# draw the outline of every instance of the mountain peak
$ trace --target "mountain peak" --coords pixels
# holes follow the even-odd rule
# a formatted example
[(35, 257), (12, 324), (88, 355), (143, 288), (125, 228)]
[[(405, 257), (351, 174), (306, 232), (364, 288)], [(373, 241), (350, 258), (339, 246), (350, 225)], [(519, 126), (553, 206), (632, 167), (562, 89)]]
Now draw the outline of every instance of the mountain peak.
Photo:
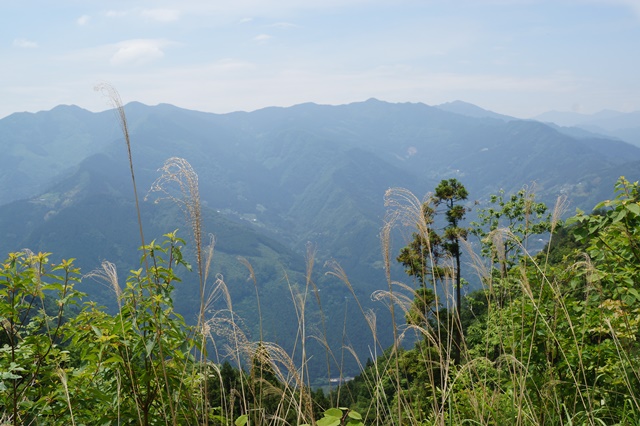
[(459, 100), (454, 101), (445, 103), (436, 106), (436, 108), (449, 112), (470, 117), (479, 118), (490, 118), (499, 119), (505, 121), (513, 121), (515, 118), (490, 111), (482, 108), (470, 103)]
[(88, 111), (74, 104), (66, 105), (68, 104), (60, 104), (62, 105), (58, 105), (51, 109), (52, 112), (59, 111)]

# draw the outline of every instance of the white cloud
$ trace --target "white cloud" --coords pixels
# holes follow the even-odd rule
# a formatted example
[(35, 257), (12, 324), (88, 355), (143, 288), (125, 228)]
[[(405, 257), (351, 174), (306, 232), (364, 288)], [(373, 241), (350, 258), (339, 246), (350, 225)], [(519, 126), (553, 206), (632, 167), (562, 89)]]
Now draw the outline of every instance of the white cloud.
[(142, 65), (153, 61), (162, 58), (164, 55), (162, 48), (168, 43), (162, 40), (142, 39), (136, 39), (122, 42), (117, 45), (118, 49), (112, 56), (110, 60), (111, 64), (116, 66), (129, 65)]
[(88, 15), (83, 15), (77, 19), (76, 22), (78, 25), (83, 26), (87, 25), (88, 24), (90, 20), (90, 16)]
[(37, 48), (38, 46), (37, 42), (32, 41), (25, 39), (19, 38), (21, 39), (14, 39), (13, 44), (14, 47), (31, 49), (32, 48)]
[(180, 17), (180, 11), (172, 9), (144, 9), (140, 11), (140, 15), (145, 18), (150, 19), (161, 22), (170, 22), (177, 21)]
[(260, 44), (264, 44), (270, 40), (273, 37), (267, 34), (261, 34), (253, 38), (253, 42), (254, 41)]
[(108, 10), (105, 14), (107, 17), (111, 18), (115, 18), (125, 16), (129, 13), (125, 11), (112, 10)]
[(247, 17), (240, 19), (239, 23), (242, 24), (248, 23), (252, 21), (254, 19)]

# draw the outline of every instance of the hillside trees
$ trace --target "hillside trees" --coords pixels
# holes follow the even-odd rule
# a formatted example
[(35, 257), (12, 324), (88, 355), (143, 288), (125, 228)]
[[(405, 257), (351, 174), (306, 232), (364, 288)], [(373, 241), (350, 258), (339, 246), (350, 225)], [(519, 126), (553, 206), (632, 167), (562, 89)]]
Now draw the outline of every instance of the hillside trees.
[[(346, 396), (349, 389), (353, 408), (365, 415), (365, 424), (462, 424), (466, 423), (531, 425), (552, 424), (633, 424), (640, 416), (640, 282), (640, 185), (621, 178), (616, 185), (614, 199), (601, 202), (593, 215), (580, 212), (560, 231), (569, 237), (534, 256), (524, 250), (512, 257), (504, 277), (501, 264), (490, 253), (486, 261), (495, 268), (475, 300), (485, 299), (483, 310), (468, 316), (466, 355), (460, 365), (430, 354), (429, 350), (454, 355), (436, 346), (439, 341), (422, 342), (410, 350), (392, 348), (368, 364), (364, 374), (342, 390)], [(143, 254), (150, 266), (133, 271), (121, 289), (113, 269), (106, 268), (101, 277), (108, 280), (118, 297), (119, 311), (111, 315), (89, 301), (78, 315), (70, 310), (84, 296), (73, 289), (81, 275), (71, 260), (51, 264), (47, 253), (12, 252), (0, 265), (0, 408), (2, 424), (174, 424), (231, 424), (234, 418), (276, 424), (281, 420), (304, 422), (321, 416), (319, 406), (312, 416), (299, 392), (309, 392), (299, 385), (287, 385), (270, 343), (259, 341), (247, 354), (253, 368), (246, 372), (197, 360), (204, 349), (201, 329), (187, 325), (173, 310), (173, 288), (180, 283), (178, 268), (189, 269), (182, 256), (184, 242), (171, 232), (160, 242), (147, 244)], [(509, 297), (498, 299), (493, 293), (505, 279), (511, 284)], [(424, 298), (421, 308), (436, 313), (437, 301)], [(440, 275), (432, 270), (422, 282), (426, 285)], [(520, 222), (514, 215), (512, 238)], [(468, 301), (461, 309), (472, 309)], [(402, 421), (394, 406), (402, 410)]]
[(505, 277), (508, 269), (514, 266), (521, 257), (523, 251), (527, 250), (527, 240), (533, 235), (538, 235), (551, 231), (551, 216), (545, 203), (536, 201), (534, 192), (525, 187), (506, 198), (504, 190), (490, 196), (489, 201), (490, 206), (478, 210), (478, 222), (473, 222), (471, 232), (481, 239), (483, 255), (498, 264), (501, 277)]
[[(563, 226), (557, 221), (563, 202), (560, 198), (553, 215), (548, 215), (545, 206), (521, 190), (506, 200), (500, 193), (492, 199), (494, 204), (480, 214), (483, 229), (478, 234), (484, 237), (484, 260), (490, 268), (483, 277), (484, 290), (471, 295), (464, 306), (467, 355), (459, 368), (446, 369), (446, 360), (440, 362), (438, 371), (449, 378), (434, 382), (428, 372), (434, 371), (434, 359), (426, 356), (424, 345), (418, 345), (399, 358), (402, 388), (393, 392), (393, 397), (402, 399), (408, 408), (403, 416), (419, 419), (429, 418), (432, 423), (463, 423), (472, 419), (479, 424), (513, 424), (528, 425), (551, 424), (635, 424), (640, 410), (640, 349), (637, 342), (640, 335), (640, 244), (640, 185), (621, 178), (615, 186), (615, 197), (597, 205), (592, 215), (580, 212)], [(535, 255), (526, 249), (526, 238), (547, 230), (563, 237)], [(430, 387), (437, 388), (431, 397), (428, 391)], [(392, 374), (391, 368), (380, 375)]]
[(458, 203), (467, 199), (468, 193), (465, 187), (458, 181), (452, 178), (448, 180), (444, 180), (436, 187), (434, 201), (436, 206), (443, 204), (446, 206), (446, 214), (447, 225), (444, 229), (443, 238), (443, 246), (445, 251), (452, 256), (455, 262), (455, 272), (456, 308), (454, 317), (456, 323), (455, 336), (455, 344), (458, 349), (456, 352), (456, 362), (460, 363), (460, 357), (462, 334), (460, 319), (460, 315), (462, 303), (461, 292), (462, 279), (461, 274), (461, 256), (460, 239), (466, 239), (468, 232), (466, 228), (460, 226), (460, 223), (464, 218), (466, 214), (466, 208)]
[[(408, 274), (417, 278), (420, 284), (414, 303), (414, 322), (416, 313), (420, 313), (425, 318), (433, 307), (437, 308), (437, 298), (433, 290), (426, 288), (427, 280), (431, 279), (433, 284), (444, 282), (447, 274), (447, 269), (442, 267), (440, 263), (445, 255), (450, 256), (454, 263), (453, 273), (455, 292), (455, 309), (453, 315), (454, 350), (456, 363), (460, 363), (460, 356), (462, 333), (460, 322), (460, 313), (462, 304), (461, 291), (462, 280), (461, 273), (461, 254), (460, 239), (466, 239), (468, 232), (466, 228), (460, 226), (467, 212), (466, 207), (460, 203), (468, 198), (468, 193), (464, 185), (455, 178), (447, 180), (442, 180), (436, 188), (434, 193), (427, 202), (422, 204), (422, 212), (424, 216), (424, 222), (427, 226), (424, 232), (415, 232), (411, 242), (401, 250), (397, 260), (405, 266), (405, 270)], [(440, 234), (434, 225), (437, 208), (442, 204), (445, 208), (446, 225)]]
[(528, 242), (531, 236), (546, 234), (552, 231), (564, 205), (564, 197), (559, 198), (555, 214), (556, 218), (552, 222), (552, 215), (548, 211), (546, 204), (536, 200), (535, 193), (526, 187), (507, 197), (503, 190), (490, 196), (488, 207), (478, 209), (478, 221), (472, 223), (470, 232), (480, 238), (481, 254), (495, 267), (489, 268), (493, 277), (484, 277), (485, 281), (490, 281), (493, 289), (491, 293), (502, 306), (513, 291), (517, 291), (517, 281), (510, 278), (508, 272), (522, 260), (526, 262), (527, 258), (523, 256), (530, 248)]
[(491, 351), (490, 357), (497, 365), (507, 359), (523, 361), (526, 369), (514, 374), (520, 367), (513, 365), (511, 373), (504, 369), (495, 369), (503, 377), (501, 386), (506, 390), (514, 386), (521, 386), (521, 399), (531, 403), (529, 414), (539, 424), (559, 423), (569, 418), (575, 423), (590, 424), (628, 424), (625, 419), (636, 418), (640, 406), (637, 402), (640, 389), (640, 378), (637, 373), (640, 362), (637, 339), (640, 334), (640, 300), (637, 280), (640, 262), (637, 240), (640, 232), (640, 211), (638, 183), (630, 183), (622, 177), (615, 186), (616, 198), (598, 204), (593, 214), (577, 213), (562, 230), (563, 242), (552, 246), (550, 257), (545, 251), (509, 270), (507, 279), (515, 285), (509, 298), (490, 307), (488, 314), (469, 327), (469, 343), (471, 357), (486, 356), (486, 348), (499, 347), (499, 352)]

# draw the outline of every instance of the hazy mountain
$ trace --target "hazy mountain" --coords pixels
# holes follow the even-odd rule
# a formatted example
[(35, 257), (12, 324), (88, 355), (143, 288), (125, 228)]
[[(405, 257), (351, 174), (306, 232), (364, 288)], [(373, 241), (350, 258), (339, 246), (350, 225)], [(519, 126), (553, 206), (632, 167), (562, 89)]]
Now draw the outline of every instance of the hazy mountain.
[(625, 114), (620, 112), (611, 110), (605, 110), (592, 114), (585, 114), (576, 112), (562, 111), (555, 111), (555, 110), (540, 114), (540, 115), (533, 117), (534, 120), (554, 123), (560, 126), (570, 127), (577, 126), (590, 122), (617, 117)]
[[(104, 259), (117, 264), (121, 288), (129, 272), (140, 268), (140, 237), (131, 185), (126, 164), (99, 153), (84, 160), (69, 177), (52, 186), (49, 190), (32, 199), (13, 202), (0, 207), (0, 248), (4, 254), (26, 248), (36, 251), (51, 251), (53, 263), (59, 263), (61, 259), (76, 258), (76, 264), (85, 273), (98, 268)], [(247, 222), (232, 220), (205, 207), (203, 214), (205, 231), (215, 232), (215, 251), (207, 287), (212, 289), (217, 279), (223, 279), (233, 302), (236, 314), (244, 320), (244, 331), (251, 340), (260, 336), (256, 293), (247, 268), (237, 260), (240, 255), (249, 261), (258, 280), (265, 339), (278, 343), (291, 352), (298, 325), (297, 314), (292, 300), (292, 293), (304, 291), (306, 265), (303, 256), (251, 227)], [(191, 242), (190, 229), (183, 212), (176, 203), (143, 201), (141, 208), (146, 243), (163, 241), (163, 234), (179, 228), (178, 235), (188, 241), (184, 254), (190, 263), (195, 264), (194, 246)], [(174, 297), (175, 307), (190, 323), (195, 323), (199, 304), (199, 282), (196, 273), (182, 269), (177, 272), (182, 281), (177, 285)], [(90, 299), (114, 311), (116, 307), (115, 291), (103, 283), (86, 278), (77, 288), (89, 294)], [(319, 322), (319, 312), (316, 303), (310, 303), (307, 309), (307, 319), (314, 323)], [(210, 309), (228, 309), (224, 299), (218, 291), (218, 296), (210, 305)], [(325, 354), (320, 346), (311, 341), (308, 353), (321, 359)], [(312, 362), (311, 370), (317, 377), (327, 370), (324, 364), (319, 370)]]
[(583, 114), (572, 112), (561, 112), (553, 111), (542, 114), (534, 118), (535, 120), (553, 123), (560, 126), (569, 127), (577, 127), (588, 131), (594, 133), (620, 139), (640, 147), (640, 111), (625, 113), (609, 110), (604, 110), (594, 114)]
[[(631, 180), (640, 179), (640, 149), (618, 140), (607, 139), (584, 132), (573, 135), (540, 122), (511, 119), (461, 102), (437, 107), (411, 103), (393, 104), (371, 99), (365, 102), (336, 106), (309, 104), (226, 114), (201, 113), (163, 104), (154, 107), (136, 103), (126, 105), (138, 190), (144, 195), (166, 159), (177, 155), (189, 161), (198, 175), (202, 202), (206, 209), (206, 231), (216, 235), (216, 272), (223, 273), (240, 311), (255, 334), (257, 325), (255, 292), (236, 256), (248, 257), (256, 269), (268, 335), (287, 346), (292, 342), (298, 327), (287, 286), (305, 287), (303, 256), (310, 241), (317, 249), (315, 280), (330, 330), (342, 330), (345, 308), (349, 313), (347, 338), (365, 360), (373, 343), (359, 310), (345, 304), (350, 292), (344, 284), (324, 274), (323, 261), (336, 258), (344, 268), (363, 305), (377, 310), (379, 334), (391, 338), (387, 308), (370, 300), (372, 291), (387, 288), (378, 234), (385, 220), (384, 193), (390, 187), (406, 187), (421, 197), (445, 178), (458, 177), (470, 191), (469, 207), (483, 206), (489, 195), (499, 190), (515, 191), (534, 182), (540, 197), (552, 205), (559, 194), (567, 194), (573, 206), (588, 210), (602, 198), (609, 198), (616, 178), (623, 173)], [(76, 107), (59, 107), (47, 112), (15, 114), (0, 121), (0, 135), (5, 156), (0, 178), (3, 183), (0, 195), (0, 249), (5, 252), (26, 247), (54, 252), (57, 257), (76, 257), (85, 271), (97, 267), (103, 259), (117, 261), (123, 274), (136, 265), (139, 241), (125, 146), (112, 111), (94, 114)], [(180, 227), (182, 236), (189, 235), (179, 208), (143, 202), (143, 219), (149, 240)], [(188, 280), (180, 291), (179, 308), (188, 313), (195, 300), (195, 286)], [(113, 299), (106, 288), (90, 286), (86, 289), (105, 303)], [(393, 237), (392, 261), (404, 242), (401, 233)], [(335, 349), (342, 345), (342, 332), (333, 332), (329, 341)], [(398, 267), (393, 279), (407, 280)], [(318, 320), (317, 311), (310, 310), (310, 316)]]
[(75, 106), (61, 105), (49, 111), (34, 113), (17, 113), (0, 120), (0, 145), (2, 152), (0, 159), (0, 204), (35, 194), (45, 189), (45, 186), (88, 156), (101, 151), (105, 145), (116, 137), (118, 129), (112, 122), (113, 116), (112, 112), (95, 114)]
[(479, 107), (470, 103), (458, 100), (446, 103), (435, 106), (442, 110), (470, 117), (481, 118), (493, 118), (507, 121), (516, 120), (516, 118), (509, 116), (496, 113)]

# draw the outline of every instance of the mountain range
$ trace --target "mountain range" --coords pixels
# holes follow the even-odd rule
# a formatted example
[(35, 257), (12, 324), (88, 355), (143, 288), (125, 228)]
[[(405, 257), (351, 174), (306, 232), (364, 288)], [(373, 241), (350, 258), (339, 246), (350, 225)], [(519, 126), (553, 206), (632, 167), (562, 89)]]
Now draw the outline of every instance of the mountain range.
[[(215, 235), (214, 273), (225, 279), (238, 313), (254, 338), (258, 333), (255, 291), (239, 255), (252, 262), (257, 280), (266, 338), (292, 349), (299, 326), (291, 294), (306, 289), (305, 256), (310, 243), (316, 250), (316, 268), (312, 277), (326, 320), (329, 344), (338, 352), (345, 341), (365, 360), (376, 346), (348, 288), (325, 271), (324, 261), (335, 260), (344, 268), (363, 307), (376, 311), (382, 347), (392, 341), (388, 310), (370, 298), (372, 291), (387, 288), (379, 236), (385, 218), (384, 191), (403, 186), (421, 197), (433, 190), (441, 179), (457, 178), (469, 189), (468, 208), (484, 207), (490, 195), (502, 189), (509, 193), (534, 184), (539, 198), (552, 206), (559, 195), (566, 195), (573, 208), (589, 210), (598, 202), (611, 196), (614, 181), (622, 174), (631, 180), (640, 180), (640, 148), (604, 132), (564, 126), (568, 121), (553, 124), (504, 116), (460, 101), (433, 107), (418, 103), (388, 103), (374, 99), (336, 107), (312, 104), (221, 114), (193, 111), (166, 104), (149, 106), (134, 102), (126, 105), (136, 179), (143, 194), (158, 176), (158, 170), (168, 157), (186, 158), (197, 173), (207, 232)], [(117, 263), (121, 277), (138, 267), (136, 247), (140, 246), (126, 148), (114, 111), (93, 113), (74, 106), (59, 106), (47, 112), (14, 114), (0, 120), (0, 142), (3, 152), (0, 171), (0, 249), (5, 253), (25, 248), (51, 252), (60, 257), (75, 257), (86, 273), (106, 259)], [(181, 209), (171, 202), (142, 202), (143, 221), (148, 238), (161, 238), (162, 234), (180, 228), (182, 237), (188, 237), (188, 227)], [(177, 310), (194, 313), (198, 294), (195, 277), (185, 278), (176, 298)], [(115, 299), (108, 289), (88, 280), (82, 288), (102, 304), (115, 308)], [(318, 343), (312, 372), (320, 378), (325, 358)], [(320, 327), (321, 312), (314, 300), (308, 311), (309, 321)], [(392, 258), (405, 243), (406, 231), (393, 236)], [(394, 280), (408, 280), (397, 265), (393, 270)], [(347, 372), (356, 372), (357, 363), (346, 359)]]
[(553, 123), (559, 126), (582, 129), (592, 133), (600, 134), (605, 136), (619, 139), (640, 147), (640, 111), (625, 113), (609, 110), (604, 110), (594, 114), (584, 114), (573, 112), (563, 112), (551, 111), (535, 117), (535, 119), (542, 122)]

